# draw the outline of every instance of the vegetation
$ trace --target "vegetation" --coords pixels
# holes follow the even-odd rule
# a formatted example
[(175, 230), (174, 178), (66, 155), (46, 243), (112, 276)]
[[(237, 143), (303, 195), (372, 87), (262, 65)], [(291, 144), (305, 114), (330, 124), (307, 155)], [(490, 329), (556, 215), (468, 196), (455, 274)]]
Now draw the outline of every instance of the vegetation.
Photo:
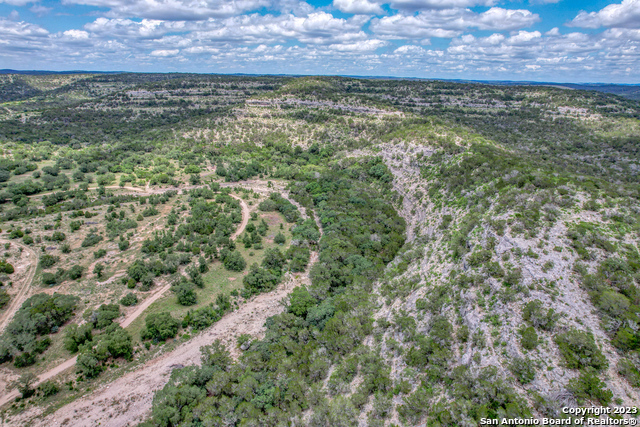
[[(327, 77), (107, 74), (71, 78), (55, 84), (52, 76), (0, 79), (0, 219), (5, 251), (0, 260), (0, 310), (15, 310), (13, 297), (22, 303), (0, 339), (0, 362), (21, 380), (19, 388), (25, 399), (4, 413), (8, 418), (33, 404), (70, 401), (95, 385), (92, 380), (108, 370), (111, 379), (173, 347), (176, 338), (190, 346), (191, 334), (206, 329), (267, 291), (281, 296), (286, 308), (274, 307), (259, 338), (230, 329), (236, 362), (219, 341), (203, 348), (203, 365), (174, 369), (167, 385), (156, 393), (148, 425), (439, 425), (477, 425), (482, 418), (556, 418), (566, 404), (633, 406), (640, 382), (640, 256), (639, 167), (640, 103), (617, 96), (555, 87)], [(36, 389), (26, 372), (40, 374), (57, 360), (78, 355), (75, 387), (46, 382)], [(150, 297), (155, 301), (124, 329), (114, 321), (139, 310), (129, 308)], [(249, 207), (249, 222), (241, 231), (243, 205)], [(39, 294), (37, 287), (56, 287)]]

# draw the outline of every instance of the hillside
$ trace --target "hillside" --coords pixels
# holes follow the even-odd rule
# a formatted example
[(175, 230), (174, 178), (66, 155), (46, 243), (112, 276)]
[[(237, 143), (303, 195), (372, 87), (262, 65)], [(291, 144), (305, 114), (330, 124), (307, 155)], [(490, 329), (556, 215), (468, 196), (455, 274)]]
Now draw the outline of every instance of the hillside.
[(333, 77), (272, 77), (140, 74), (0, 75), (0, 225), (5, 254), (1, 263), (0, 403), (6, 425), (90, 425), (201, 426), (268, 425), (351, 426), (478, 425), (483, 418), (568, 418), (561, 408), (603, 406), (632, 420), (640, 400), (640, 185), (640, 102), (605, 93), (549, 87), (404, 80), (374, 80)]

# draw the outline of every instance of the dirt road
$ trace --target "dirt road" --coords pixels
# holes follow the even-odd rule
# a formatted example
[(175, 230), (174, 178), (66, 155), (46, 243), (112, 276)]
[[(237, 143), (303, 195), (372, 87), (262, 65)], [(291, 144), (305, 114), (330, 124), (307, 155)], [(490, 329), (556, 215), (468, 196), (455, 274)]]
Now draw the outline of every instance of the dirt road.
[(28, 265), (27, 264), (28, 272), (22, 281), (18, 284), (19, 288), (18, 292), (12, 296), (8, 306), (0, 315), (0, 333), (2, 333), (13, 317), (15, 313), (21, 306), (23, 302), (27, 299), (35, 273), (37, 267), (38, 259), (36, 254), (32, 249), (25, 245), (12, 241), (0, 239), (0, 244), (10, 243), (24, 249), (23, 252), (26, 252), (29, 258)]

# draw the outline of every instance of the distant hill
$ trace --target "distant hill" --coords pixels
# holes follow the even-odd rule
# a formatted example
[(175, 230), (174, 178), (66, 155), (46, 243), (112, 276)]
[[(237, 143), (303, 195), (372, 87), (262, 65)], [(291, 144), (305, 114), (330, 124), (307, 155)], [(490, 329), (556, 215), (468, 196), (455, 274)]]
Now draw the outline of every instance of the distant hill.
[[(342, 77), (387, 80), (426, 80), (447, 81), (476, 83), (492, 85), (550, 86), (560, 88), (580, 90), (594, 91), (618, 95), (629, 99), (640, 100), (640, 84), (622, 84), (600, 83), (569, 83), (547, 82), (521, 81), (481, 80), (451, 79), (440, 79), (401, 77), (383, 76), (364, 76), (346, 75)], [(148, 73), (133, 73), (125, 71), (98, 71), (78, 70), (64, 71), (0, 69), (0, 74), (45, 75), (57, 74), (61, 75), (68, 74), (120, 74), (124, 73), (139, 74), (150, 74)], [(266, 74), (238, 73), (225, 74), (235, 76), (262, 76)], [(269, 74), (270, 76), (293, 77), (302, 77), (302, 75), (276, 74)], [(201, 74), (199, 73), (159, 73), (162, 74)], [(218, 74), (216, 73), (202, 73), (205, 74)]]

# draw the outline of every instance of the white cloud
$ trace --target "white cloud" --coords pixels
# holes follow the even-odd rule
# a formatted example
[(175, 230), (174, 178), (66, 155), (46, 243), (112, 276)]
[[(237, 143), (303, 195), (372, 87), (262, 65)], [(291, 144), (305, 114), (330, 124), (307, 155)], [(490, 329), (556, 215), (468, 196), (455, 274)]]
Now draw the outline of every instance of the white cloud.
[(328, 46), (328, 48), (335, 51), (346, 52), (367, 52), (374, 51), (388, 44), (388, 42), (381, 40), (372, 39), (370, 40), (360, 41), (352, 43), (334, 44)]
[(14, 6), (24, 6), (30, 3), (35, 3), (40, 0), (0, 0), (0, 4), (4, 3), (7, 4)]
[(494, 7), (484, 12), (479, 14), (467, 9), (451, 9), (424, 11), (414, 15), (397, 14), (373, 20), (370, 27), (374, 34), (397, 39), (413, 39), (431, 37), (449, 38), (454, 37), (471, 28), (477, 28), (481, 30), (513, 30), (528, 27), (539, 21), (539, 16), (523, 9), (513, 10)]
[(346, 13), (361, 14), (383, 14), (384, 12), (380, 5), (370, 1), (366, 0), (333, 0), (333, 6), (339, 10)]
[(423, 48), (419, 46), (413, 45), (404, 45), (397, 48), (394, 52), (395, 54), (412, 55), (421, 54), (425, 54), (426, 50)]
[(474, 22), (470, 22), (469, 26), (484, 30), (510, 30), (529, 27), (540, 21), (539, 15), (533, 13), (528, 10), (522, 9), (513, 10), (494, 7), (480, 14)]
[(393, 9), (410, 10), (441, 9), (462, 8), (478, 6), (492, 6), (496, 4), (498, 0), (391, 0), (389, 3)]
[(85, 31), (79, 30), (68, 30), (63, 32), (63, 35), (71, 39), (78, 40), (85, 40), (89, 38), (89, 33)]
[(164, 20), (200, 20), (215, 17), (231, 16), (271, 6), (272, 2), (268, 0), (236, 0), (232, 1), (218, 0), (63, 0), (63, 4), (79, 4), (106, 8), (110, 9), (106, 16), (113, 17), (137, 17)]
[(634, 28), (640, 28), (640, 0), (624, 0), (619, 4), (611, 4), (597, 12), (589, 12), (582, 11), (568, 24), (569, 26), (587, 28), (613, 27)]
[(150, 53), (151, 56), (160, 57), (170, 57), (175, 56), (181, 51), (177, 49), (172, 49), (174, 50), (155, 50)]
[(40, 26), (22, 21), (18, 22), (11, 20), (0, 18), (0, 40), (14, 39), (15, 40), (21, 39), (27, 41), (30, 39), (45, 37), (49, 35), (48, 31)]

